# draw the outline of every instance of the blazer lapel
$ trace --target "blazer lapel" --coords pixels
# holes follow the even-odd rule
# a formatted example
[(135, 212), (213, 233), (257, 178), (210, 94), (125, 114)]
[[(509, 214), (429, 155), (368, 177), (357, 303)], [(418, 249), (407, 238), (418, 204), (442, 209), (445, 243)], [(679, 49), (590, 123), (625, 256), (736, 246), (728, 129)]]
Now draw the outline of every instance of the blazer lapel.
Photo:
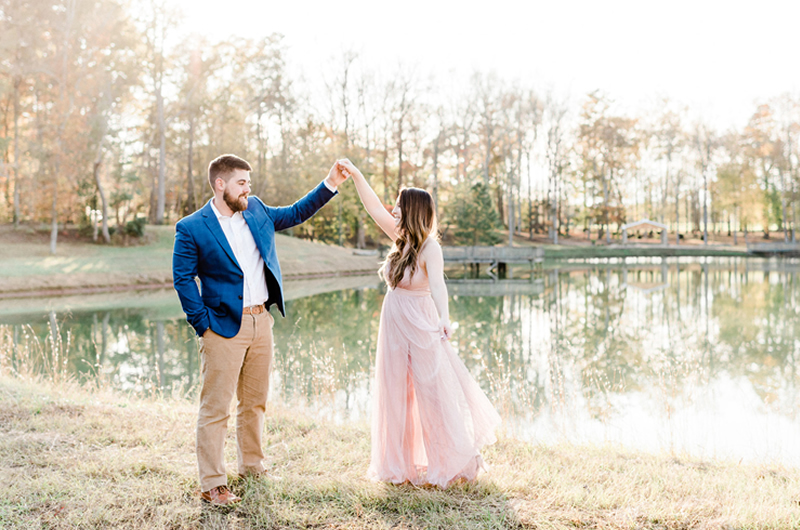
[(201, 210), (204, 221), (206, 225), (209, 229), (225, 252), (234, 263), (241, 269), (241, 267), (238, 263), (228, 241), (214, 212), (209, 201)]

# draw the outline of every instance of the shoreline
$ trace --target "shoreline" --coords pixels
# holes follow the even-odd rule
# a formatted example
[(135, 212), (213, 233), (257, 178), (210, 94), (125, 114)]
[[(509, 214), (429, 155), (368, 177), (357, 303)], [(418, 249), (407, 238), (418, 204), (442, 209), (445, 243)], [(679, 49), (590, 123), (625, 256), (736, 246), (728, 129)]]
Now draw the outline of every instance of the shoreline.
[[(0, 257), (0, 300), (151, 290), (172, 287), (171, 264), (174, 228), (170, 226), (148, 226), (148, 241), (144, 245), (132, 247), (113, 247), (83, 242), (66, 241), (60, 245), (60, 255), (50, 257), (45, 241), (9, 229), (0, 230), (0, 242), (7, 251)], [(374, 274), (379, 267), (378, 258), (358, 250), (308, 241), (278, 234), (276, 240), (284, 281), (290, 281)], [(764, 258), (747, 252), (745, 247), (720, 244), (705, 246), (692, 241), (682, 245), (646, 243), (595, 245), (568, 239), (565, 244), (553, 245), (517, 237), (515, 244), (521, 246), (535, 245), (544, 248), (545, 263), (566, 260), (618, 259), (644, 257), (741, 257)]]
[[(103, 286), (76, 286), (58, 289), (56, 288), (20, 291), (0, 291), (0, 300), (36, 298), (43, 297), (84, 295), (123, 292), (147, 291), (174, 288), (171, 280), (159, 283), (138, 283), (134, 282)], [(375, 273), (375, 270), (369, 269), (352, 270), (327, 273), (313, 273), (301, 275), (290, 275), (283, 278), (285, 283), (297, 281), (356, 276), (365, 276)]]
[[(174, 226), (148, 226), (148, 239), (146, 244), (132, 247), (113, 247), (90, 243), (69, 241), (62, 243), (56, 256), (50, 255), (47, 245), (34, 237), (8, 229), (0, 230), (0, 243), (5, 251), (0, 257), (0, 299), (29, 298), (172, 288), (172, 244), (174, 237)], [(277, 233), (276, 241), (284, 282), (358, 275), (374, 274), (379, 266), (377, 256), (357, 255), (350, 249), (306, 241)]]

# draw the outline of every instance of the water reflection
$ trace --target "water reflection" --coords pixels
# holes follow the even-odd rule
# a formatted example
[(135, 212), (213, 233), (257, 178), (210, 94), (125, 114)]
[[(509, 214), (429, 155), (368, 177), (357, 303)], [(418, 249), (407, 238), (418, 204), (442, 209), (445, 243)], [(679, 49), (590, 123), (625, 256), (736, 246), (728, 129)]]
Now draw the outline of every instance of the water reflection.
[[(516, 435), (533, 441), (616, 442), (647, 449), (683, 451), (701, 455), (774, 460), (800, 465), (800, 429), (797, 425), (800, 312), (797, 277), (800, 266), (795, 260), (707, 259), (601, 261), (548, 263), (541, 278), (526, 278), (524, 268), (514, 273), (515, 280), (502, 283), (451, 281), (451, 317), (459, 326), (453, 341), (470, 370), (483, 385)], [(184, 321), (174, 293), (114, 296), (98, 309), (85, 300), (45, 312), (0, 303), (2, 351), (11, 352), (8, 365), (39, 357), (39, 370), (64, 371), (136, 392), (193, 392), (198, 387), (199, 359), (193, 333)], [(270, 399), (305, 406), (319, 414), (342, 421), (363, 419), (368, 415), (370, 380), (383, 290), (374, 277), (356, 282), (337, 278), (299, 289), (287, 304), (288, 319), (278, 319), (275, 328), (275, 366)], [(351, 289), (331, 291), (347, 281)]]

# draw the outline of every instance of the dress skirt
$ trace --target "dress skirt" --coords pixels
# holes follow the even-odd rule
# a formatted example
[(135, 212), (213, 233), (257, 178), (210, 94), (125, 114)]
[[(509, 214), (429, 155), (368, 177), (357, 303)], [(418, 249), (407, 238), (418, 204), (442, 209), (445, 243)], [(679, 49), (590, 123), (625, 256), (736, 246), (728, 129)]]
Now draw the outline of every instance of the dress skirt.
[(395, 288), (387, 293), (383, 302), (377, 348), (375, 382), (373, 391), (371, 460), (368, 476), (373, 479), (397, 484), (407, 482), (417, 485), (431, 484), (444, 488), (460, 478), (472, 482), (484, 465), (480, 453), (481, 448), (496, 441), (494, 432), (501, 422), (501, 418), (448, 341), (442, 340), (438, 327), (438, 314), (429, 291)]

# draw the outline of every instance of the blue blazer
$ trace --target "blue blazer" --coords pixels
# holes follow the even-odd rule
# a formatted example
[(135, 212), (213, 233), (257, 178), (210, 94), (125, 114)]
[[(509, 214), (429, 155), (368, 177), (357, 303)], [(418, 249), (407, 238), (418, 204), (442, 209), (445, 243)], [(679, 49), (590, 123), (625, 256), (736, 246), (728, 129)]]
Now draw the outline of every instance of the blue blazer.
[[(173, 282), (189, 323), (200, 337), (209, 328), (223, 337), (232, 338), (239, 332), (242, 318), (244, 279), (243, 272), (238, 263), (209, 201), (203, 208), (177, 222), (173, 255)], [(248, 207), (242, 214), (252, 234), (265, 264), (265, 274), (269, 296), (266, 307), (276, 304), (285, 317), (281, 272), (275, 246), (275, 232), (300, 224), (311, 217), (336, 194), (322, 182), (314, 189), (291, 206), (281, 207), (268, 207), (257, 197), (248, 197)], [(200, 288), (194, 279), (199, 278)]]

